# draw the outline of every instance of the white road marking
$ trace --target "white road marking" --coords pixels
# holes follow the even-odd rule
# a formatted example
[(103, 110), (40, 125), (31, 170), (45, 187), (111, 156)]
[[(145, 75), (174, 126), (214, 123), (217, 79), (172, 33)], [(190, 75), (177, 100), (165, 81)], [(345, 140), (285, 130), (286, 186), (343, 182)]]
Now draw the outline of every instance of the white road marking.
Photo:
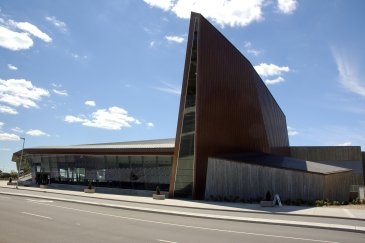
[(352, 218), (357, 218), (349, 211), (351, 210), (345, 209), (342, 210), (348, 215), (348, 216)]
[(39, 215), (25, 212), (21, 212), (21, 213), (32, 216), (43, 218), (51, 220), (53, 219), (50, 217)]
[(170, 241), (159, 239), (158, 239), (156, 240), (160, 242), (173, 243), (179, 243), (177, 242)]
[(29, 199), (25, 199), (30, 202), (41, 203), (51, 203), (54, 201), (48, 200), (39, 200)]
[(314, 242), (329, 243), (338, 243), (340, 242), (321, 240), (305, 238), (294, 237), (278, 235), (274, 235), (258, 233), (247, 232), (241, 231), (227, 230), (223, 229), (211, 228), (196, 226), (187, 225), (179, 224), (169, 223), (158, 221), (148, 220), (128, 217), (109, 214), (79, 209), (61, 206), (53, 205), (44, 203), (40, 203), (38, 204), (46, 205), (51, 207), (55, 207), (70, 210), (87, 213), (98, 215), (106, 216), (110, 217), (123, 219), (136, 221), (157, 224), (186, 228), (204, 230), (209, 231), (213, 231), (229, 233), (241, 234), (265, 237), (275, 238), (288, 239), (306, 241)]

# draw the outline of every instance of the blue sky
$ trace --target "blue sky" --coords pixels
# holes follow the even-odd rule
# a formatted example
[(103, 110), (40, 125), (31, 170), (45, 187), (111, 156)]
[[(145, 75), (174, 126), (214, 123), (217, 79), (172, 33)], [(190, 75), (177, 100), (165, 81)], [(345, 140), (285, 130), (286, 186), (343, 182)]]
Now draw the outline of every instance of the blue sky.
[(304, 1), (284, 0), (219, 0), (115, 0), (93, 1), (2, 0), (0, 4), (0, 170), (10, 171), (16, 167), (11, 161), (12, 153), (21, 149), (22, 143), (21, 136), (26, 138), (25, 147), (111, 142), (175, 137), (175, 134), (189, 20), (191, 10), (202, 13), (249, 59), (261, 76), (286, 115), (291, 145), (359, 145), (365, 150), (365, 82), (365, 34), (363, 24), (365, 20), (365, 2), (361, 0), (308, 0)]

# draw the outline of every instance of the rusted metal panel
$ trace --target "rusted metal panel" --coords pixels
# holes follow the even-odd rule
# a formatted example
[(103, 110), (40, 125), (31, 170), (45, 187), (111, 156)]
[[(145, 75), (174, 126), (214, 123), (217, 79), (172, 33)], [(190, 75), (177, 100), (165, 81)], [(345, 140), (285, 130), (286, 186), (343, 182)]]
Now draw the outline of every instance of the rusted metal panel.
[(249, 61), (213, 26), (199, 14), (192, 13), (191, 17), (182, 92), (176, 137), (174, 161), (170, 186), (170, 195), (173, 194), (173, 186), (176, 175), (176, 164), (180, 143), (179, 145), (183, 114), (183, 107), (185, 100), (191, 46), (195, 17), (198, 21), (197, 68), (196, 115), (194, 176), (193, 187), (193, 198), (201, 200), (204, 196), (208, 157), (230, 153), (245, 152), (255, 152), (276, 153), (287, 155), (289, 145), (285, 117), (280, 108)]
[(290, 148), (292, 157), (308, 160), (315, 161), (361, 161), (361, 146), (292, 146)]

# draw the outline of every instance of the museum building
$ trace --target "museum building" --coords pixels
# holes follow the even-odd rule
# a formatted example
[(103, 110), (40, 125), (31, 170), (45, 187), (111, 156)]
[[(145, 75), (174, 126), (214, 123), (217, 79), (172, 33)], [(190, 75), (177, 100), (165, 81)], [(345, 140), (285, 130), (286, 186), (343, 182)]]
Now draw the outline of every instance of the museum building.
[[(136, 191), (150, 191), (159, 186), (162, 191), (168, 191), (170, 197), (184, 197), (196, 199), (213, 199), (219, 197), (232, 197), (247, 200), (257, 199), (264, 196), (267, 191), (279, 194), (282, 199), (300, 199), (304, 201), (311, 201), (327, 198), (333, 200), (348, 201), (351, 189), (364, 184), (365, 154), (359, 146), (307, 147), (290, 147), (285, 115), (252, 65), (221, 33), (200, 14), (192, 12), (190, 21), (176, 134), (175, 139), (167, 139), (82, 145), (27, 148), (23, 150), (23, 156), (30, 167), (33, 182), (43, 183), (84, 185), (91, 180), (97, 187), (130, 189)], [(22, 151), (13, 154), (13, 161), (18, 162)]]

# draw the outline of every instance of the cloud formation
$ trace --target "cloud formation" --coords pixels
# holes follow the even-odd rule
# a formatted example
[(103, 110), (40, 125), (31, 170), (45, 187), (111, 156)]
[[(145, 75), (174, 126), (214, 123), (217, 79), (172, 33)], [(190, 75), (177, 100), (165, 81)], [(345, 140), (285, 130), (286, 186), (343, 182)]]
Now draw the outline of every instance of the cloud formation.
[(295, 136), (299, 134), (300, 133), (293, 128), (289, 126), (287, 127), (288, 133), (288, 135), (291, 136)]
[(14, 71), (19, 69), (15, 66), (11, 64), (7, 64), (7, 65), (10, 70), (14, 70)]
[(63, 96), (68, 96), (68, 94), (66, 90), (59, 90), (53, 89), (52, 91), (57, 94)]
[(269, 76), (280, 75), (285, 72), (289, 72), (290, 70), (290, 68), (286, 66), (281, 66), (281, 67), (274, 64), (259, 63), (261, 64), (254, 66), (255, 69), (259, 75), (265, 77)]
[(245, 42), (244, 45), (245, 51), (249, 54), (256, 56), (260, 55), (262, 51), (259, 50), (252, 47), (252, 43), (250, 42)]
[(63, 32), (67, 32), (67, 24), (66, 26), (65, 22), (59, 20), (54, 16), (48, 16), (44, 18), (51, 23), (57, 28)]
[(0, 141), (17, 141), (21, 138), (15, 134), (5, 133), (1, 131), (4, 124), (3, 122), (0, 122)]
[(96, 106), (96, 102), (92, 100), (87, 100), (86, 102), (85, 100), (85, 105), (89, 106), (94, 107)]
[(13, 24), (19, 29), (31, 34), (32, 35), (48, 43), (52, 41), (51, 37), (50, 37), (45, 33), (41, 31), (38, 27), (28, 22), (19, 22), (11, 21), (12, 25)]
[(159, 87), (156, 87), (154, 88), (158, 90), (166, 93), (180, 96), (181, 94), (181, 90), (180, 88), (173, 85), (167, 82), (162, 82), (163, 86)]
[(144, 0), (144, 2), (146, 2), (148, 4), (152, 7), (157, 7), (163, 9), (165, 11), (171, 10), (170, 9), (173, 5), (173, 1), (171, 0)]
[(105, 129), (112, 130), (120, 130), (126, 127), (131, 127), (132, 124), (136, 122), (136, 119), (129, 115), (127, 111), (122, 108), (114, 106), (107, 109), (100, 109), (88, 116), (78, 115), (80, 116), (67, 115), (64, 120), (65, 122), (72, 123), (80, 123), (85, 126)]
[(298, 5), (298, 4), (297, 0), (278, 0), (278, 2), (277, 7), (279, 11), (285, 14), (292, 14), (296, 9)]
[(23, 133), (24, 132), (21, 128), (17, 127), (10, 129), (14, 132), (19, 133)]
[(33, 46), (34, 42), (31, 36), (37, 37), (47, 43), (50, 43), (53, 39), (45, 33), (41, 31), (38, 27), (28, 22), (17, 22), (13, 20), (5, 20), (0, 17), (0, 46), (9, 50), (16, 51), (28, 49)]
[(20, 139), (18, 135), (15, 134), (3, 133), (0, 132), (0, 141), (18, 141)]
[(269, 77), (273, 77), (273, 79), (266, 79), (265, 82), (267, 85), (276, 84), (280, 83), (285, 81), (284, 77), (279, 76), (290, 71), (290, 68), (287, 66), (278, 66), (274, 64), (259, 63), (261, 64), (254, 66), (254, 67), (257, 72), (262, 78)]
[(165, 39), (169, 41), (169, 42), (182, 43), (184, 40), (184, 38), (179, 36), (165, 36)]
[(166, 11), (170, 11), (177, 15), (179, 18), (188, 19), (191, 11), (200, 13), (212, 21), (223, 27), (228, 25), (232, 27), (237, 26), (246, 26), (253, 22), (261, 21), (263, 17), (262, 9), (265, 4), (265, 0), (249, 0), (251, 1), (243, 0), (145, 0), (143, 1), (152, 7), (156, 7)]
[(359, 70), (356, 62), (346, 54), (335, 48), (332, 48), (332, 53), (336, 63), (339, 74), (339, 81), (343, 87), (349, 91), (357, 94), (363, 96), (365, 96), (365, 84), (364, 80), (360, 78)]
[(18, 112), (14, 109), (11, 107), (3, 105), (0, 104), (0, 113), (12, 114), (13, 115), (18, 114)]
[(28, 81), (24, 79), (12, 79), (4, 80), (0, 79), (0, 102), (5, 103), (11, 106), (17, 107), (21, 106), (25, 108), (38, 108), (37, 102), (38, 102), (44, 97), (50, 96), (49, 92), (43, 88), (39, 88), (33, 85), (31, 81)]
[(33, 129), (28, 131), (27, 130), (26, 134), (32, 136), (38, 136), (36, 137), (41, 136), (50, 136), (50, 135), (40, 130), (36, 129)]
[(0, 46), (7, 49), (14, 51), (22, 50), (24, 49), (28, 49), (33, 46), (33, 41), (29, 36), (27, 33), (21, 33), (10, 30), (0, 25)]
[(280, 76), (274, 79), (265, 79), (265, 84), (270, 85), (277, 84), (285, 81), (285, 79)]

